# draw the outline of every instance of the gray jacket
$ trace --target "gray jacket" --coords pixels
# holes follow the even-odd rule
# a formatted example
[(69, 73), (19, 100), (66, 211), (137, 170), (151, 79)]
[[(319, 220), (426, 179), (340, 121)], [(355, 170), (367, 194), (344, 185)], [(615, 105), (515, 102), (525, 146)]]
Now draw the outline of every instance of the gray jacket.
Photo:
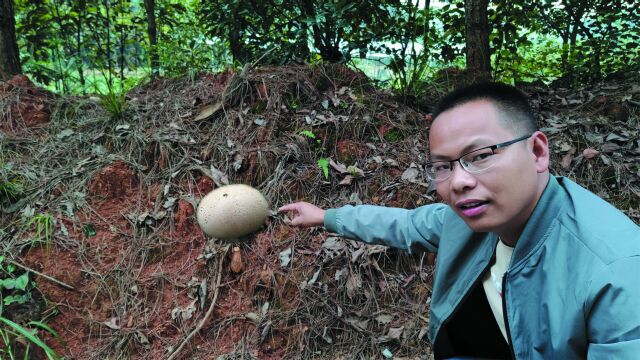
[[(513, 358), (520, 359), (640, 359), (640, 228), (622, 213), (600, 198), (564, 177), (550, 177), (549, 182), (515, 247), (510, 265), (503, 280), (503, 305), (508, 336)], [(429, 336), (436, 347), (442, 327), (457, 309), (465, 296), (489, 268), (498, 239), (493, 233), (475, 233), (445, 204), (433, 204), (410, 210), (366, 205), (327, 210), (324, 221), (326, 229), (346, 237), (373, 244), (381, 244), (409, 250), (419, 247), (438, 253), (430, 313)]]

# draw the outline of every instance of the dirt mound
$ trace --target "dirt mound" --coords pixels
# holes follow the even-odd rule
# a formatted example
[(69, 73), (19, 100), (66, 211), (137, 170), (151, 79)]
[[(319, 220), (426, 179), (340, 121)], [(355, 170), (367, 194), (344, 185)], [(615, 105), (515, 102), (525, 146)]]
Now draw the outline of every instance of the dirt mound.
[[(53, 114), (41, 141), (17, 141), (17, 136), (3, 127), (2, 145), (12, 149), (4, 161), (11, 164), (9, 170), (25, 187), (18, 200), (3, 204), (1, 241), (3, 253), (70, 286), (65, 287), (38, 277), (37, 285), (48, 302), (47, 321), (65, 340), (66, 346), (47, 338), (57, 352), (70, 359), (129, 358), (142, 359), (189, 358), (378, 358), (390, 352), (397, 357), (429, 357), (430, 349), (425, 337), (434, 259), (420, 252), (413, 255), (379, 246), (369, 246), (336, 237), (316, 229), (300, 230), (285, 226), (283, 216), (273, 212), (263, 230), (231, 245), (205, 236), (196, 225), (194, 210), (202, 197), (217, 186), (240, 182), (259, 188), (275, 209), (292, 200), (306, 200), (324, 207), (365, 203), (413, 208), (436, 200), (423, 173), (429, 115), (395, 102), (391, 95), (373, 87), (364, 75), (341, 65), (250, 68), (187, 78), (159, 79), (138, 87), (124, 97), (123, 113), (116, 118), (91, 98), (67, 97), (53, 100)], [(620, 84), (617, 90), (594, 87), (576, 92), (528, 87), (540, 116), (540, 122), (552, 139), (555, 173), (568, 175), (620, 207), (638, 222), (639, 170), (638, 113), (633, 104), (638, 96), (630, 85)], [(36, 214), (50, 214), (56, 225), (48, 246), (39, 246), (37, 229), (28, 221)], [(628, 111), (625, 120), (609, 114), (609, 102), (620, 104)], [(595, 97), (606, 96), (606, 105)]]
[[(359, 202), (375, 194), (377, 203), (413, 206), (428, 201), (426, 181), (418, 173), (401, 180), (404, 170), (417, 168), (413, 161), (424, 161), (423, 114), (394, 102), (391, 97), (372, 87), (364, 75), (342, 66), (313, 67), (297, 66), (200, 75), (194, 79), (159, 79), (135, 89), (127, 95), (123, 115), (117, 120), (90, 98), (64, 98), (55, 104), (55, 116), (47, 129), (49, 135), (39, 147), (20, 145), (13, 160), (16, 173), (33, 173), (25, 197), (5, 211), (4, 219), (20, 219), (16, 211), (30, 205), (55, 217), (56, 229), (52, 246), (20, 250), (20, 261), (69, 285), (74, 291), (40, 279), (37, 285), (58, 314), (48, 321), (66, 341), (66, 348), (51, 339), (55, 349), (69, 358), (101, 358), (113, 356), (160, 359), (175, 351), (202, 320), (201, 330), (185, 344), (177, 357), (193, 356), (199, 358), (234, 354), (258, 358), (305, 357), (350, 353), (353, 341), (374, 346), (365, 353), (375, 354), (389, 345), (407, 354), (422, 351), (424, 345), (417, 335), (425, 325), (421, 317), (386, 316), (365, 326), (363, 321), (377, 313), (394, 314), (399, 302), (406, 313), (426, 314), (430, 269), (415, 272), (421, 260), (381, 248), (372, 251), (354, 242), (326, 238), (325, 234), (290, 229), (280, 216), (272, 216), (263, 231), (244, 240), (233, 252), (227, 244), (206, 239), (195, 223), (194, 209), (199, 199), (215, 187), (230, 183), (245, 183), (259, 188), (275, 207), (301, 198), (328, 206), (337, 202)], [(400, 323), (410, 330), (405, 338), (375, 340)], [(16, 239), (29, 236), (28, 229), (18, 232)], [(35, 164), (24, 161), (27, 157), (39, 159)], [(397, 269), (396, 258), (405, 258)], [(372, 290), (364, 284), (379, 284)], [(48, 199), (38, 205), (35, 199)]]
[(51, 114), (50, 103), (53, 97), (50, 93), (37, 87), (24, 75), (16, 75), (7, 82), (0, 82), (0, 129), (6, 133), (14, 134), (19, 134), (28, 129), (36, 129), (43, 128), (50, 120)]
[(119, 160), (100, 170), (90, 181), (88, 185), (88, 191), (89, 195), (116, 198), (124, 196), (128, 193), (137, 190), (136, 188), (138, 181), (136, 173), (121, 160)]

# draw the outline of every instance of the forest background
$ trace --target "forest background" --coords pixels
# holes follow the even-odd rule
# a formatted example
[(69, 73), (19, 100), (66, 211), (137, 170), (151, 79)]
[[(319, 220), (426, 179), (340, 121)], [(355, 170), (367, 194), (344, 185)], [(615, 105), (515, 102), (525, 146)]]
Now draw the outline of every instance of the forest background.
[(60, 93), (84, 94), (94, 92), (121, 91), (155, 74), (170, 77), (240, 66), (261, 57), (261, 64), (340, 62), (358, 68), (404, 97), (421, 96), (435, 77), (442, 76), (442, 69), (456, 67), (473, 72), (472, 77), (484, 77), (509, 83), (541, 81), (566, 86), (595, 82), (613, 74), (623, 75), (640, 70), (640, 5), (634, 0), (609, 1), (455, 0), (446, 2), (414, 1), (343, 1), (291, 0), (254, 1), (58, 0), (2, 0), (0, 11), (0, 76), (4, 78), (17, 73), (26, 73), (39, 84)]

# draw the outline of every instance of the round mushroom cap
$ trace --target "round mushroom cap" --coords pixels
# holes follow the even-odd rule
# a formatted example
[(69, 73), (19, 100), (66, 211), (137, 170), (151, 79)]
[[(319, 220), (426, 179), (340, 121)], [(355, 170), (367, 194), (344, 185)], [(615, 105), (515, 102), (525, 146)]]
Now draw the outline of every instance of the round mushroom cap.
[(234, 184), (225, 186), (215, 189), (209, 193), (200, 201), (197, 211), (197, 221), (202, 230), (209, 236), (225, 239), (232, 238), (237, 238), (251, 233), (259, 229), (264, 223), (269, 213), (269, 205), (265, 197), (256, 189), (250, 186), (242, 184)]

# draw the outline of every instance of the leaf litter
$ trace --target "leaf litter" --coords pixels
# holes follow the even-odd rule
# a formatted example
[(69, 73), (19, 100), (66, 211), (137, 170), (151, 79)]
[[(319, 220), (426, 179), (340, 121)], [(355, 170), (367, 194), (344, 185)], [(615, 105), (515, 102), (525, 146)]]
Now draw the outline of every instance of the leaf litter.
[[(285, 224), (285, 218), (273, 211), (264, 229), (233, 246), (205, 236), (195, 224), (195, 205), (211, 189), (230, 183), (246, 183), (259, 189), (269, 200), (273, 210), (290, 201), (305, 200), (326, 208), (361, 203), (411, 208), (434, 202), (433, 186), (424, 175), (430, 115), (397, 103), (392, 96), (375, 88), (364, 75), (339, 65), (245, 68), (241, 72), (203, 73), (194, 78), (158, 79), (130, 91), (122, 119), (116, 121), (92, 98), (33, 96), (50, 120), (24, 121), (16, 111), (3, 110), (0, 147), (11, 172), (25, 187), (20, 199), (2, 202), (2, 252), (79, 290), (72, 292), (40, 278), (37, 286), (48, 300), (47, 321), (67, 343), (53, 345), (57, 352), (71, 359), (133, 358), (162, 359), (170, 356), (200, 358), (369, 358), (380, 357), (429, 358), (431, 352), (425, 335), (434, 268), (432, 258), (418, 251), (412, 254), (380, 246), (369, 246), (314, 229), (295, 229)], [(637, 82), (598, 85), (575, 90), (528, 87), (540, 125), (551, 139), (552, 173), (570, 177), (620, 208), (635, 221), (640, 222), (640, 141), (638, 137), (640, 93)], [(49, 249), (31, 245), (35, 230), (24, 225), (24, 219), (41, 213), (53, 214), (56, 226)], [(3, 87), (0, 109), (27, 109), (31, 104), (21, 104), (26, 85)], [(328, 180), (317, 165), (320, 158), (328, 159)]]

